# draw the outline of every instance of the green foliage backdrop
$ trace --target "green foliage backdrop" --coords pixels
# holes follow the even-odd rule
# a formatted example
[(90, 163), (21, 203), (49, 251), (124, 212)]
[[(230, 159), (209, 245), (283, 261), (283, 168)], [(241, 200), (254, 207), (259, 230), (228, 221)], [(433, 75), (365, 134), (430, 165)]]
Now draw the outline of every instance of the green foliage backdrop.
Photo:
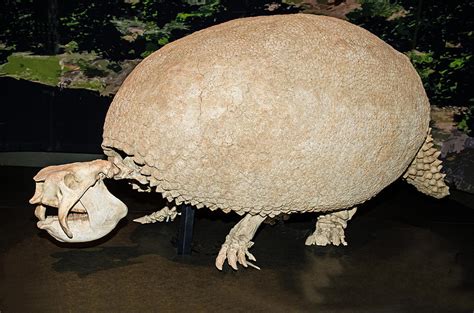
[(353, 12), (348, 16), (351, 21), (362, 26), (377, 35), (400, 51), (408, 55), (421, 77), (432, 104), (443, 105), (452, 105), (469, 107), (467, 113), (459, 125), (463, 130), (474, 129), (472, 114), (474, 110), (474, 94), (472, 86), (472, 76), (474, 68), (474, 60), (472, 56), (474, 33), (474, 23), (472, 17), (474, 10), (474, 2), (461, 0), (440, 1), (436, 0), (401, 0), (397, 1), (381, 0), (361, 0), (361, 9)]
[(348, 16), (351, 21), (362, 26), (377, 35), (400, 51), (405, 52), (410, 58), (420, 74), (432, 103), (444, 105), (471, 105), (474, 100), (470, 77), (473, 69), (472, 48), (474, 33), (473, 20), (471, 16), (474, 8), (474, 1), (401, 0), (394, 2), (386, 0), (363, 0), (361, 9), (353, 12)]
[[(127, 60), (141, 59), (169, 42), (205, 27), (238, 17), (268, 14), (294, 13), (304, 9), (301, 3), (344, 5), (348, 0), (279, 1), (251, 0), (232, 1), (228, 0), (105, 0), (97, 1), (79, 0), (73, 1), (45, 0), (5, 0), (0, 15), (0, 64), (9, 61), (8, 65), (1, 66), (0, 72), (49, 83), (65, 80), (58, 76), (82, 71), (71, 76), (82, 78), (76, 85), (104, 89), (104, 77), (114, 75), (128, 65)], [(437, 0), (358, 0), (360, 7), (347, 15), (348, 20), (365, 28), (377, 35), (400, 51), (409, 56), (420, 75), (432, 104), (464, 106), (469, 108), (468, 113), (460, 123), (462, 129), (473, 129), (474, 95), (471, 85), (473, 66), (472, 48), (474, 32), (472, 14), (474, 7), (474, 1), (456, 0), (443, 1)], [(38, 55), (59, 54), (60, 70), (51, 71), (51, 58), (39, 58), (22, 54), (16, 55), (11, 53), (28, 51)], [(37, 67), (40, 61), (45, 61), (46, 70)], [(55, 77), (44, 77), (49, 73)]]

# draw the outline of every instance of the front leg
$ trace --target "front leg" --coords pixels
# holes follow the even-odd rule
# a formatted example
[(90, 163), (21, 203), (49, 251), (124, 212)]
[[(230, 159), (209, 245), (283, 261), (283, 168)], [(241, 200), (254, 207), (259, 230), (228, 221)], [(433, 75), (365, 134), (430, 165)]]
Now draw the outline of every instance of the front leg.
[(179, 215), (182, 213), (178, 213), (175, 206), (174, 205), (171, 209), (167, 206), (162, 209), (145, 216), (135, 219), (132, 221), (139, 223), (144, 224), (160, 222), (166, 221), (164, 222), (174, 221), (174, 220), (178, 214)]
[(231, 267), (235, 270), (237, 270), (237, 262), (246, 267), (251, 266), (258, 269), (260, 268), (246, 260), (248, 259), (252, 261), (256, 261), (255, 257), (247, 250), (255, 243), (251, 241), (255, 234), (258, 228), (265, 219), (266, 218), (259, 215), (255, 215), (247, 214), (244, 218), (235, 225), (227, 236), (225, 242), (222, 246), (216, 259), (215, 264), (220, 271), (226, 259)]
[(355, 213), (357, 209), (355, 207), (349, 210), (343, 210), (336, 212), (324, 215), (319, 216), (316, 225), (316, 229), (314, 233), (308, 237), (305, 243), (307, 245), (316, 245), (325, 246), (328, 244), (332, 244), (338, 246), (341, 244), (345, 246), (347, 245), (345, 238), (344, 230), (347, 226), (347, 221), (349, 221)]

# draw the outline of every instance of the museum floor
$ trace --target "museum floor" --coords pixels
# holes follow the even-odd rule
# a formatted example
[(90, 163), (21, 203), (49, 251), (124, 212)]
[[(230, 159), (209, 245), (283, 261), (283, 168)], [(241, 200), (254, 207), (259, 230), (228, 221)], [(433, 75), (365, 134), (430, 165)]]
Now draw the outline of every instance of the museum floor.
[(34, 185), (31, 179), (37, 169), (18, 167), (0, 167), (0, 213), (0, 312), (296, 312), (473, 312), (474, 305), (474, 196), (457, 192), (448, 199), (437, 201), (418, 193), (411, 187), (399, 182), (362, 206), (351, 222), (346, 232), (349, 247), (305, 247), (304, 240), (312, 229), (316, 214), (296, 215), (283, 224), (264, 225), (257, 234), (252, 252), (262, 270), (244, 269), (234, 272), (228, 266), (220, 273), (214, 266), (214, 259), (227, 233), (239, 218), (235, 215), (197, 210), (195, 226), (193, 254), (189, 257), (177, 257), (175, 247), (178, 223), (140, 225), (133, 223), (132, 219), (151, 212), (162, 205), (161, 196), (130, 193), (125, 182), (108, 183), (112, 192), (129, 206), (130, 213), (113, 235), (98, 243), (79, 246), (59, 244), (37, 228), (32, 206), (27, 202), (33, 193)]

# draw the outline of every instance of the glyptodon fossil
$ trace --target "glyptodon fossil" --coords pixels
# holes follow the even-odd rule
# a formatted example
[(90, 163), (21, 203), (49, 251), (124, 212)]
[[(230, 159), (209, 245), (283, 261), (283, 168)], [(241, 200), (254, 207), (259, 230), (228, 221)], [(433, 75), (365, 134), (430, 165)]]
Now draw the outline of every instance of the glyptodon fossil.
[[(235, 270), (238, 264), (254, 266), (254, 257), (249, 251), (255, 231), (264, 220), (283, 214), (320, 212), (315, 231), (306, 241), (307, 245), (345, 244), (344, 229), (356, 210), (356, 206), (374, 196), (401, 176), (423, 193), (439, 198), (449, 194), (429, 131), (429, 102), (420, 79), (407, 57), (364, 29), (335, 18), (301, 14), (238, 19), (199, 31), (165, 46), (142, 61), (126, 79), (110, 106), (104, 127), (102, 148), (109, 159), (47, 167), (35, 177), (37, 189), (31, 203), (37, 204), (38, 226), (59, 240), (69, 242), (94, 240), (110, 232), (126, 213), (124, 204), (108, 192), (102, 180), (108, 178), (130, 180), (137, 191), (159, 192), (172, 203), (237, 213), (244, 216), (228, 235), (215, 261), (220, 270), (226, 259)], [(174, 219), (177, 210), (167, 208), (137, 220), (145, 223)], [(45, 217), (45, 206), (58, 207), (58, 217)]]

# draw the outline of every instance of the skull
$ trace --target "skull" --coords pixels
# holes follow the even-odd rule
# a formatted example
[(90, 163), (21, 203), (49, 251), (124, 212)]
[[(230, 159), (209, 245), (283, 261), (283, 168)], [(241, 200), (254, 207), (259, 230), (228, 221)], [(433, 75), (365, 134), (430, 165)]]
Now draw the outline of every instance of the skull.
[[(109, 161), (101, 160), (96, 160), (89, 162), (73, 163), (64, 165), (50, 166), (43, 169), (33, 178), (37, 184), (34, 196), (30, 200), (30, 204), (37, 204), (35, 214), (39, 220), (37, 224), (38, 228), (46, 230), (52, 236), (60, 242), (84, 242), (98, 239), (108, 234), (127, 213), (126, 205), (110, 193), (103, 182), (103, 178), (111, 178), (119, 173), (119, 169)], [(58, 208), (58, 216), (46, 216), (46, 206)]]

